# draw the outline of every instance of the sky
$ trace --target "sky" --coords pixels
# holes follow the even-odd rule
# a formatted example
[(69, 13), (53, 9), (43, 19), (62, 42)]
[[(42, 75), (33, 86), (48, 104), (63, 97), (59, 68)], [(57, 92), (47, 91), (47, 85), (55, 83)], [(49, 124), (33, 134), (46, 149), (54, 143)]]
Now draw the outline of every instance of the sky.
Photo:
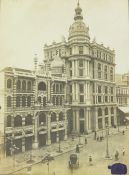
[[(65, 36), (67, 41), (69, 28), (74, 20), (75, 9), (77, 5), (77, 0), (0, 0), (1, 4), (0, 5), (0, 70), (6, 66), (11, 66), (29, 69), (33, 69), (33, 63), (34, 55), (37, 54), (40, 63), (44, 59), (43, 48), (45, 43), (50, 44), (54, 41), (59, 42), (61, 41), (62, 36)], [(82, 10), (84, 21), (89, 28), (90, 32), (91, 42), (94, 36), (99, 44), (103, 43), (105, 47), (110, 47), (111, 49), (115, 49), (116, 57), (116, 73), (125, 73), (129, 71), (129, 33), (128, 10), (128, 0), (80, 0), (80, 6)]]

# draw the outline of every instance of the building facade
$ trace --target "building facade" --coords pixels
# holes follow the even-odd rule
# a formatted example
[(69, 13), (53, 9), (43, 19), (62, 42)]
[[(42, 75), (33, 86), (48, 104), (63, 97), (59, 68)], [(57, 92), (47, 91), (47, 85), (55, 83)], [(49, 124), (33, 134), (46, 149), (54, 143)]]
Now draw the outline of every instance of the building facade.
[(1, 96), (4, 120), (4, 130), (6, 155), (10, 155), (10, 149), (13, 143), (19, 148), (17, 152), (23, 152), (30, 149), (39, 147), (56, 142), (67, 139), (67, 136), (73, 132), (83, 134), (83, 133), (87, 134), (90, 132), (104, 129), (106, 125), (113, 126), (117, 124), (116, 115), (116, 103), (115, 72), (115, 55), (114, 50), (107, 48), (102, 44), (97, 44), (95, 40), (90, 41), (89, 28), (83, 21), (82, 10), (78, 2), (75, 12), (74, 21), (69, 30), (69, 36), (67, 42), (64, 37), (60, 43), (53, 42), (51, 45), (44, 45), (44, 52), (45, 58), (42, 64), (37, 64), (37, 58), (34, 59), (35, 67), (34, 71), (9, 67), (0, 72), (2, 85), (1, 91), (3, 92)]
[(73, 124), (71, 129), (82, 133), (87, 133), (91, 131), (100, 129), (105, 128), (105, 124), (107, 123), (111, 126), (116, 125), (116, 101), (115, 76), (114, 78), (115, 72), (115, 55), (114, 50), (110, 50), (110, 49), (103, 46), (103, 44), (97, 44), (96, 41), (90, 42), (89, 28), (83, 21), (82, 10), (78, 4), (75, 10), (74, 22), (69, 29), (69, 36), (67, 41), (63, 38), (61, 43), (55, 43), (55, 42), (50, 45), (45, 45), (44, 49), (45, 57), (45, 61), (51, 71), (53, 62), (57, 59), (56, 54), (62, 61), (62, 69), (64, 69), (66, 73), (68, 84), (67, 95), (67, 99), (71, 106), (71, 119)]

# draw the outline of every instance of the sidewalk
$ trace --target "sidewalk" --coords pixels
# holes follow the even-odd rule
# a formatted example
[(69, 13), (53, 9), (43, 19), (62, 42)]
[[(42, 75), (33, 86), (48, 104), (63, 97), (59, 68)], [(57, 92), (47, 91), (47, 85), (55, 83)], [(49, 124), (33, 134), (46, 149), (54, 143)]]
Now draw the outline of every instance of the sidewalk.
[[(61, 154), (59, 151), (59, 143), (51, 144), (53, 145), (43, 147), (37, 150), (28, 151), (24, 153), (21, 153), (17, 155), (15, 155), (15, 161), (14, 160), (14, 157), (8, 157), (2, 160), (2, 162), (0, 162), (0, 175), (4, 175), (11, 174), (11, 172), (17, 171), (21, 169), (25, 168), (31, 165), (32, 164), (27, 164), (26, 161), (30, 159), (30, 153), (32, 156), (32, 160), (34, 160), (33, 164), (40, 163), (43, 157), (44, 157), (48, 154), (49, 154), (54, 157), (58, 156), (65, 153), (75, 150), (77, 143), (78, 145), (80, 140), (80, 146), (81, 147), (83, 147), (85, 144), (85, 137), (87, 138), (88, 142), (92, 140), (94, 140), (94, 133), (90, 133), (89, 135), (81, 135), (80, 139), (79, 138), (79, 137), (74, 138), (74, 141), (72, 141), (72, 138), (68, 138), (68, 139), (69, 140), (60, 142), (60, 144)], [(111, 136), (115, 134), (117, 134), (121, 132), (121, 135), (123, 130), (126, 131), (126, 130), (125, 126), (121, 126), (120, 128), (119, 126), (119, 131), (118, 133), (118, 128), (109, 128), (109, 136)], [(102, 135), (102, 133), (104, 138), (106, 133), (105, 130), (102, 130), (97, 132), (97, 135)], [(14, 166), (14, 162), (15, 162), (15, 168)]]

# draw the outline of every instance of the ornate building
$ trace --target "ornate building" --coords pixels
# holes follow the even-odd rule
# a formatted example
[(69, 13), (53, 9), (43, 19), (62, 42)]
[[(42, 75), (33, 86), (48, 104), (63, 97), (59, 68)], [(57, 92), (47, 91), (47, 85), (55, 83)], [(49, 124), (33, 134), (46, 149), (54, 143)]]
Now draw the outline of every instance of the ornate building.
[(50, 72), (51, 68), (52, 70), (51, 66), (56, 59), (58, 63), (57, 59), (55, 56), (57, 53), (62, 61), (61, 67), (66, 73), (68, 83), (67, 96), (67, 100), (71, 106), (71, 110), (70, 119), (72, 123), (71, 131), (76, 131), (82, 133), (87, 133), (91, 131), (100, 129), (105, 128), (105, 124), (107, 123), (111, 126), (116, 125), (116, 107), (115, 76), (114, 78), (115, 72), (115, 55), (114, 50), (109, 50), (111, 49), (105, 47), (101, 44), (97, 44), (96, 41), (90, 42), (89, 28), (83, 21), (82, 10), (78, 4), (75, 10), (74, 22), (69, 29), (69, 35), (67, 43), (63, 37), (62, 43), (52, 43), (52, 45), (45, 45), (44, 49), (45, 57), (45, 62)]
[(10, 149), (13, 143), (19, 148), (18, 152), (28, 150), (32, 148), (36, 148), (62, 140), (67, 139), (67, 136), (73, 132), (80, 133), (82, 134), (104, 129), (106, 124), (110, 126), (116, 125), (116, 106), (115, 83), (114, 75), (115, 73), (115, 57), (114, 50), (105, 47), (101, 44), (97, 44), (95, 40), (91, 43), (89, 33), (89, 28), (83, 21), (82, 10), (78, 2), (75, 12), (74, 21), (70, 27), (68, 41), (62, 38), (62, 42), (58, 43), (54, 42), (50, 45), (44, 45), (44, 54), (45, 56), (44, 63), (38, 65), (36, 56), (35, 59), (35, 70), (33, 71), (22, 69), (8, 67), (1, 71), (1, 101), (5, 128), (4, 129), (6, 155), (10, 155)]

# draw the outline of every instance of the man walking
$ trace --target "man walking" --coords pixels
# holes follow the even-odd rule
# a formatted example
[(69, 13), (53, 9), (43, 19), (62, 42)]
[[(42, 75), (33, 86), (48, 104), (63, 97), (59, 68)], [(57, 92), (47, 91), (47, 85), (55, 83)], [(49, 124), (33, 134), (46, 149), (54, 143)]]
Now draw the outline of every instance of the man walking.
[(124, 157), (125, 154), (125, 148), (123, 148), (122, 153)]

